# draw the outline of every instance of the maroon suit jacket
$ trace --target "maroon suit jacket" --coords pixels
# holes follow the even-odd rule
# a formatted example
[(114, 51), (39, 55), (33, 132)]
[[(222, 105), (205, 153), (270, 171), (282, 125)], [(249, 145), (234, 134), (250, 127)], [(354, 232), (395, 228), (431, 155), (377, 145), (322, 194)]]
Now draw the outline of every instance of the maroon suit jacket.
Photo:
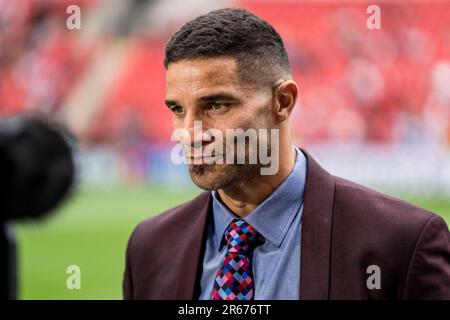
[[(441, 217), (407, 203), (330, 174), (318, 165), (310, 155), (303, 150), (307, 158), (307, 173), (302, 221), (300, 283), (300, 299), (450, 299), (450, 237), (448, 228)], [(204, 192), (192, 200), (140, 223), (131, 235), (127, 248), (123, 287), (125, 299), (197, 299), (199, 291), (199, 277), (201, 272), (203, 246), (207, 220), (211, 213), (211, 192)], [(369, 289), (366, 282), (373, 272), (366, 273), (369, 265), (380, 266), (381, 289)]]

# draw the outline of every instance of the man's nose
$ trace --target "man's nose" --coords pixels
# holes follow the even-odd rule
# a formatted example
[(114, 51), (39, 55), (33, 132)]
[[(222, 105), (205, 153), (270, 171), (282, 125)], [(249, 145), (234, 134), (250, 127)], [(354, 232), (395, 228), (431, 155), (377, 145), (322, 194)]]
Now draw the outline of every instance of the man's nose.
[(183, 130), (186, 134), (183, 134), (181, 143), (186, 147), (197, 148), (202, 147), (214, 141), (214, 137), (207, 133), (208, 128), (206, 127), (204, 122), (201, 117), (197, 113), (193, 112), (187, 112), (184, 119), (183, 126)]

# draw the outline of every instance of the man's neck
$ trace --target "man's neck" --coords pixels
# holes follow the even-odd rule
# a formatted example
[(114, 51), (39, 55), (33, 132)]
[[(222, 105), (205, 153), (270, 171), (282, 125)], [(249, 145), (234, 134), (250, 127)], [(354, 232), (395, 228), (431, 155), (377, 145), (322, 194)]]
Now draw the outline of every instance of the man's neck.
[(250, 180), (244, 181), (229, 188), (219, 189), (218, 193), (223, 203), (235, 214), (241, 217), (245, 217), (274, 192), (289, 175), (295, 164), (295, 150), (291, 147), (283, 153), (280, 153), (280, 162), (278, 172), (274, 175), (259, 175)]

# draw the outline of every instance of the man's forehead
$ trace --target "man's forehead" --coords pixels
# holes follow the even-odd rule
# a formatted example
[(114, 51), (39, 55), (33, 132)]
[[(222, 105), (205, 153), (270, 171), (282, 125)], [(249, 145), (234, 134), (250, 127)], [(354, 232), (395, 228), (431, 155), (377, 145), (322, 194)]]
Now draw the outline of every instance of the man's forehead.
[(236, 70), (236, 63), (234, 59), (230, 58), (208, 58), (206, 59), (184, 60), (175, 62), (169, 65), (166, 75), (167, 90), (178, 89), (196, 90), (213, 86), (233, 86), (238, 84), (239, 82), (238, 76)]

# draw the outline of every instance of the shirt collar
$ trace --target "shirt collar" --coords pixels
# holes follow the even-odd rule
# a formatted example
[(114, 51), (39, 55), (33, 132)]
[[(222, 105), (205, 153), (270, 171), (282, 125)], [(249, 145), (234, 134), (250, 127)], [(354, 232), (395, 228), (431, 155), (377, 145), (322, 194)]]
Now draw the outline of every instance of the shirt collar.
[[(273, 193), (248, 215), (244, 219), (258, 231), (264, 238), (275, 246), (280, 247), (299, 209), (302, 204), (306, 178), (306, 158), (300, 150), (294, 146), (296, 158), (294, 167), (289, 175)], [(221, 246), (224, 232), (233, 219), (238, 219), (239, 217), (229, 210), (221, 201), (217, 191), (212, 191), (213, 201), (214, 238), (217, 251), (221, 250)]]

